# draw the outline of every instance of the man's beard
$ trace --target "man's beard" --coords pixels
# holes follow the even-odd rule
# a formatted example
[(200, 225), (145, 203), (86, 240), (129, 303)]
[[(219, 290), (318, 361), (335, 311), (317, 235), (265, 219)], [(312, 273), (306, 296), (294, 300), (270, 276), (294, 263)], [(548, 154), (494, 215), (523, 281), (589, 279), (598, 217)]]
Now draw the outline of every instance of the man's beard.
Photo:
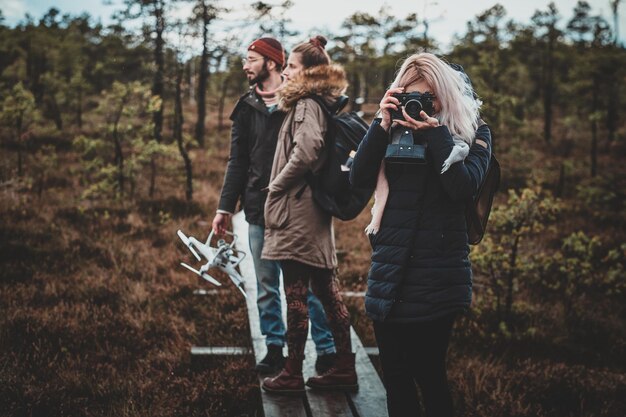
[(270, 74), (267, 68), (266, 64), (265, 62), (261, 70), (257, 76), (252, 79), (249, 79), (249, 85), (259, 84), (266, 80), (268, 78), (269, 78)]

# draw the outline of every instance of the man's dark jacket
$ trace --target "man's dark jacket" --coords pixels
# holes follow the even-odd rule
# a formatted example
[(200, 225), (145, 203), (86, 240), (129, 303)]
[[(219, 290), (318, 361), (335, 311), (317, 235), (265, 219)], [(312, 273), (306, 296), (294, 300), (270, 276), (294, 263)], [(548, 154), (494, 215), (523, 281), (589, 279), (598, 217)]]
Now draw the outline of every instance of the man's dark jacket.
[(218, 209), (234, 213), (239, 199), (241, 200), (248, 223), (264, 226), (264, 206), (267, 193), (260, 190), (268, 186), (275, 151), (278, 132), (282, 124), (285, 114), (277, 110), (270, 113), (262, 98), (257, 95), (253, 86), (249, 92), (240, 97), (230, 117), (232, 122), (230, 157), (228, 163)]
[[(427, 163), (419, 165), (385, 163), (389, 186), (389, 193), (379, 231), (370, 237), (373, 250), (365, 303), (367, 315), (375, 321), (402, 322), (428, 321), (465, 309), (471, 304), (472, 277), (465, 215), (466, 202), (476, 191), (486, 172), (490, 158), (491, 136), (488, 126), (482, 125), (475, 134), (488, 144), (488, 149), (476, 143), (471, 146), (469, 154), (465, 160), (454, 164), (441, 175), (442, 165), (455, 145), (446, 125), (429, 129), (418, 135), (418, 139), (427, 145)], [(387, 147), (389, 136), (376, 119), (358, 148), (351, 171), (351, 181), (354, 186), (370, 187), (376, 184), (377, 175)]]

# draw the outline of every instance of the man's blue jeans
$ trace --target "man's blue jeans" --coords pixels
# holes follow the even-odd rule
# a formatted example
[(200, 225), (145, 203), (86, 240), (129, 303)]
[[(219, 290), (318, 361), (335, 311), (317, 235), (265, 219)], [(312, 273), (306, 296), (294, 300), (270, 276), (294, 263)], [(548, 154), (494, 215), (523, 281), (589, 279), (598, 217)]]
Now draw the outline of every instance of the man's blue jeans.
[[(257, 303), (260, 319), (261, 333), (266, 336), (266, 344), (285, 346), (285, 325), (282, 317), (279, 287), (280, 283), (280, 267), (278, 262), (261, 259), (264, 237), (264, 228), (261, 226), (249, 224), (249, 240), (250, 248), (257, 278), (257, 288), (258, 292)], [(311, 333), (318, 355), (334, 353), (335, 349), (333, 337), (327, 323), (326, 316), (322, 304), (309, 289), (308, 298), (308, 307), (311, 324)]]

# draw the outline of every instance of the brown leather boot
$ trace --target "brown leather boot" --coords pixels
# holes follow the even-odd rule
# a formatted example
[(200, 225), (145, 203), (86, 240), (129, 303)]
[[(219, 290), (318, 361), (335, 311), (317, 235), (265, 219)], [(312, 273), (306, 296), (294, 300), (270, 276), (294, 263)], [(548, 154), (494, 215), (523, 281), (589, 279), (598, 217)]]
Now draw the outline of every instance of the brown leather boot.
[(277, 376), (270, 378), (266, 378), (263, 380), (262, 387), (267, 392), (286, 395), (300, 395), (304, 393), (304, 382), (302, 374), (302, 370), (303, 358), (294, 358), (288, 357), (285, 363), (285, 367)]
[(321, 375), (311, 377), (307, 380), (306, 385), (314, 389), (327, 390), (335, 390), (354, 391), (358, 390), (358, 385), (355, 367), (355, 353), (338, 353), (334, 365), (328, 371)]

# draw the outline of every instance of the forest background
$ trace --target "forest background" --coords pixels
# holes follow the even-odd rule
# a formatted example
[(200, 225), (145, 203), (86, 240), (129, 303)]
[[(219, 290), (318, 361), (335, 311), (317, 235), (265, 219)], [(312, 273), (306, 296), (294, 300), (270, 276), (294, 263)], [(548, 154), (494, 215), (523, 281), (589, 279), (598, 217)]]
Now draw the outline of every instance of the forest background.
[[(238, 97), (249, 88), (240, 64), (247, 45), (255, 36), (272, 35), (289, 48), (313, 35), (298, 28), (285, 17), (293, 2), (251, 3), (239, 23), (222, 25), (231, 11), (227, 1), (126, 0), (106, 27), (88, 15), (69, 15), (52, 6), (40, 19), (27, 15), (19, 24), (7, 26), (0, 9), (0, 413), (5, 416), (253, 416), (262, 414), (253, 356), (200, 359), (190, 356), (190, 346), (251, 346), (244, 301), (232, 285), (215, 289), (178, 266), (189, 255), (174, 234), (179, 228), (201, 238), (207, 235), (218, 200), (229, 150), (229, 113)], [(626, 52), (619, 39), (620, 0), (606, 1), (614, 19), (605, 20), (588, 2), (578, 1), (565, 20), (553, 2), (535, 11), (529, 22), (512, 21), (499, 3), (468, 19), (465, 32), (455, 37), (444, 58), (463, 65), (483, 101), (482, 115), (495, 132), (494, 148), (504, 173), (485, 240), (471, 250), (475, 276), (473, 309), (455, 324), (448, 370), (458, 416), (626, 416), (626, 270), (626, 95)], [(358, 12), (347, 16), (337, 33), (327, 33), (331, 58), (345, 67), (349, 78), (350, 106), (370, 122), (402, 59), (415, 51), (444, 52), (429, 32), (430, 17), (418, 14), (394, 16), (383, 7), (377, 14)], [(335, 222), (342, 290), (364, 292), (371, 250), (362, 232), (369, 215), (366, 211), (353, 222)], [(362, 297), (346, 297), (355, 329), (366, 346), (376, 346), (370, 321), (365, 317)], [(193, 5), (190, 17), (175, 11), (184, 3)]]

